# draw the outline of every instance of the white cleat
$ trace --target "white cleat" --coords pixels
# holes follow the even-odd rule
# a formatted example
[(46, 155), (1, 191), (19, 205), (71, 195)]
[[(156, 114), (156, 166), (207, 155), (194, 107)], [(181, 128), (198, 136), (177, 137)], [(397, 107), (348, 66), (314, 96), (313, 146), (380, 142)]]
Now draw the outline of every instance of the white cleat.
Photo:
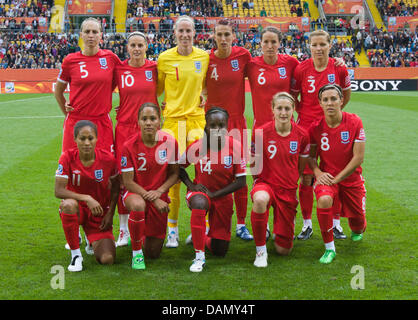
[(199, 259), (194, 259), (192, 265), (190, 267), (190, 271), (193, 272), (200, 272), (202, 271), (204, 266), (205, 266), (205, 260)]
[(85, 236), (86, 243), (85, 250), (88, 256), (89, 255), (94, 255), (94, 251), (93, 247), (89, 242), (87, 238), (87, 236)]
[(185, 243), (187, 245), (192, 245), (193, 243), (192, 239), (192, 235), (191, 234), (186, 238)]
[(82, 264), (83, 260), (82, 256), (78, 256), (78, 255), (74, 257), (73, 256), (71, 263), (68, 267), (68, 270), (71, 272), (77, 272), (82, 271), (83, 267)]
[(115, 245), (117, 246), (115, 247), (120, 247), (127, 246), (130, 236), (129, 231), (128, 231), (121, 229), (119, 235), (118, 239)]
[(179, 244), (178, 241), (178, 236), (176, 232), (175, 231), (171, 231), (168, 235), (167, 238), (166, 247), (169, 248), (177, 248)]
[(260, 252), (256, 254), (256, 258), (254, 262), (254, 266), (259, 267), (267, 267), (268, 263), (267, 262), (268, 255), (267, 252)]

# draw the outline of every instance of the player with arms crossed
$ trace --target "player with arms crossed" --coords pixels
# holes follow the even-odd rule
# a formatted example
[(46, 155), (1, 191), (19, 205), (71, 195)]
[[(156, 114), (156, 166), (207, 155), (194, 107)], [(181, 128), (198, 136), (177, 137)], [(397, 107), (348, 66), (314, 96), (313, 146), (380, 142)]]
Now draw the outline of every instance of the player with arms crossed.
[(151, 258), (158, 258), (161, 252), (167, 229), (167, 217), (169, 209), (168, 189), (177, 182), (179, 175), (179, 169), (177, 161), (178, 148), (177, 141), (170, 135), (160, 130), (160, 110), (157, 104), (145, 103), (140, 108), (138, 114), (138, 123), (140, 130), (125, 143), (122, 152), (121, 167), (123, 182), (127, 190), (123, 197), (124, 204), (129, 212), (129, 219), (128, 223), (133, 253), (132, 269), (145, 269), (144, 255)]
[[(351, 87), (350, 77), (346, 67), (341, 64), (341, 60), (328, 57), (331, 47), (329, 34), (323, 30), (316, 30), (309, 35), (309, 45), (312, 57), (302, 63), (295, 69), (294, 76), (292, 83), (292, 93), (296, 99), (300, 94), (300, 101), (297, 105), (298, 118), (297, 123), (308, 131), (311, 124), (323, 117), (323, 111), (318, 100), (318, 92), (321, 87), (327, 84), (339, 84), (343, 89), (343, 107), (350, 101)], [(303, 219), (303, 228), (297, 239), (304, 240), (308, 239), (313, 235), (312, 224), (313, 188), (313, 174), (308, 165), (304, 171), (303, 177), (299, 186), (299, 198)], [(334, 232), (337, 238), (346, 238), (340, 225), (339, 215), (336, 211), (334, 222)]]
[[(176, 21), (174, 28), (174, 34), (177, 42), (177, 46), (167, 50), (160, 54), (158, 60), (158, 95), (165, 93), (163, 105), (162, 103), (164, 120), (162, 129), (175, 137), (179, 144), (179, 149), (182, 154), (185, 151), (186, 147), (202, 137), (205, 124), (205, 113), (204, 109), (205, 101), (202, 91), (205, 85), (205, 81), (209, 60), (209, 56), (207, 52), (193, 46), (194, 37), (196, 33), (193, 19), (187, 16), (181, 16)], [(169, 233), (167, 239), (166, 246), (170, 248), (174, 248), (178, 247), (178, 220), (180, 201), (180, 182), (171, 188), (169, 194), (171, 201), (168, 219)]]
[(94, 254), (98, 262), (102, 264), (113, 264), (116, 254), (114, 238), (112, 231), (113, 218), (119, 191), (119, 181), (117, 165), (112, 153), (96, 147), (98, 137), (96, 125), (87, 120), (81, 120), (74, 125), (74, 139), (77, 147), (66, 151), (60, 156), (55, 182), (55, 196), (62, 200), (60, 207), (60, 215), (66, 239), (71, 250), (72, 260), (67, 269), (72, 272), (82, 271), (83, 258), (79, 247), (79, 225), (82, 226), (88, 240), (92, 244), (93, 252), (86, 250), (88, 254)]
[[(229, 114), (228, 131), (236, 140), (242, 144), (243, 156), (246, 157), (247, 143), (247, 137), (244, 130), (247, 130), (246, 121), (244, 116), (245, 106), (245, 85), (246, 67), (251, 59), (249, 51), (241, 47), (236, 46), (232, 46), (235, 36), (231, 23), (227, 19), (222, 19), (216, 25), (214, 31), (214, 39), (216, 44), (216, 48), (212, 49), (206, 79), (207, 100), (206, 105), (206, 111), (210, 109), (210, 106), (217, 106), (226, 110)], [(236, 235), (244, 240), (252, 240), (253, 238), (246, 227), (245, 222), (247, 213), (248, 191), (248, 187), (246, 183), (243, 188), (236, 191), (233, 196), (235, 204), (237, 217)]]
[[(158, 105), (157, 98), (157, 63), (144, 58), (148, 47), (147, 38), (142, 32), (133, 32), (127, 38), (127, 50), (129, 58), (116, 67), (115, 75), (120, 97), (120, 103), (117, 109), (115, 135), (115, 150), (117, 162), (120, 164), (123, 145), (130, 137), (139, 131), (137, 118), (139, 107), (148, 102)], [(119, 221), (120, 223), (119, 237), (117, 243), (118, 247), (128, 245), (129, 235), (128, 221), (129, 211), (124, 208), (123, 203), (120, 196), (118, 204)], [(122, 187), (121, 191), (121, 197), (125, 191)]]
[[(314, 190), (317, 201), (317, 215), (323, 240), (325, 244), (325, 252), (319, 261), (325, 264), (331, 263), (336, 255), (335, 247), (333, 239), (333, 213), (336, 204), (335, 199), (339, 199), (341, 206), (341, 215), (348, 218), (349, 226), (352, 231), (351, 240), (360, 241), (366, 228), (366, 193), (361, 165), (364, 159), (366, 137), (361, 119), (356, 115), (342, 111), (344, 95), (340, 85), (332, 84), (320, 88), (318, 95), (325, 117), (312, 125), (309, 130), (311, 145), (309, 163), (316, 179)], [(319, 167), (317, 163), (316, 153), (320, 157)]]
[(256, 132), (256, 143), (261, 140), (257, 137), (262, 134), (263, 145), (259, 152), (256, 145), (252, 150), (255, 158), (255, 164), (252, 168), (257, 175), (251, 193), (253, 204), (251, 219), (256, 249), (256, 258), (253, 264), (257, 267), (267, 267), (266, 232), (270, 206), (274, 207), (274, 221), (275, 247), (278, 255), (288, 255), (293, 250), (294, 224), (298, 202), (297, 197), (298, 180), (307, 162), (309, 154), (309, 140), (308, 133), (292, 121), (295, 108), (295, 100), (288, 92), (281, 92), (274, 95), (271, 103), (273, 112), (274, 120), (262, 126), (260, 131)]
[[(191, 226), (192, 240), (196, 256), (190, 268), (190, 272), (201, 272), (205, 264), (205, 244), (213, 254), (224, 257), (228, 250), (231, 236), (231, 220), (233, 213), (233, 204), (232, 193), (244, 186), (246, 182), (246, 165), (242, 155), (240, 143), (234, 140), (232, 136), (227, 136), (228, 114), (223, 108), (213, 107), (206, 113), (206, 123), (204, 137), (189, 146), (180, 161), (181, 166), (180, 177), (187, 187), (188, 191), (186, 197), (188, 206), (191, 210)], [(191, 164), (195, 165), (195, 177), (192, 183), (185, 169)], [(210, 227), (207, 237), (205, 233), (206, 225), (205, 216), (209, 213), (209, 223)]]

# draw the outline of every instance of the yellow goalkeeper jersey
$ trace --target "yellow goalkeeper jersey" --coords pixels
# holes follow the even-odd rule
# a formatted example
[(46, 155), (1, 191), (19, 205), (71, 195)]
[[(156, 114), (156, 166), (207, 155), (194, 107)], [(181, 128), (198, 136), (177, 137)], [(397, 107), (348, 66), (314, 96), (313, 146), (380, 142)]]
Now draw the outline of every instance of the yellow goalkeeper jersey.
[(205, 51), (195, 47), (190, 55), (184, 56), (177, 53), (177, 46), (165, 51), (159, 55), (158, 62), (158, 95), (165, 91), (165, 99), (166, 105), (162, 115), (165, 117), (176, 117), (199, 116), (204, 115), (204, 108), (200, 108), (200, 95), (205, 85), (205, 80), (209, 62), (209, 54)]

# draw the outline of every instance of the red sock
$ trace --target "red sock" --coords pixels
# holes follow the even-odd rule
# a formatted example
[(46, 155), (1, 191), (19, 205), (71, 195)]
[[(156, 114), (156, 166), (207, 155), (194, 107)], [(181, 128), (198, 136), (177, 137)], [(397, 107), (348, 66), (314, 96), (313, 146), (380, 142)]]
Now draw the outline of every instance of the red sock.
[(193, 242), (193, 244), (195, 251), (200, 251), (204, 252), (205, 250), (205, 241), (206, 233), (205, 235), (206, 227), (206, 220), (205, 218), (206, 214), (206, 210), (196, 209), (192, 209), (191, 216), (191, 231)]
[(331, 208), (317, 208), (317, 216), (322, 236), (324, 243), (328, 243), (334, 240), (333, 237), (333, 209)]
[(212, 251), (211, 243), (212, 239), (212, 238), (207, 236), (206, 234), (206, 241), (205, 239), (206, 247), (207, 249), (208, 247), (209, 251), (213, 252)]
[(143, 211), (131, 211), (129, 216), (128, 225), (129, 230), (131, 239), (132, 249), (133, 251), (137, 251), (142, 249), (142, 246), (145, 233), (145, 212)]
[(62, 222), (62, 224), (67, 242), (68, 243), (71, 250), (75, 250), (80, 248), (79, 243), (79, 227), (78, 218), (77, 214), (68, 214), (61, 212), (60, 215)]
[(244, 187), (238, 190), (234, 193), (234, 199), (237, 215), (237, 224), (245, 224), (245, 221), (247, 213), (248, 193), (248, 187), (246, 184)]
[(266, 243), (267, 220), (268, 219), (268, 209), (263, 213), (256, 213), (253, 211), (251, 211), (251, 220), (252, 228), (254, 239), (256, 246), (264, 246)]
[(358, 218), (348, 218), (348, 221), (350, 229), (355, 233), (360, 234), (364, 232), (366, 228), (367, 224), (365, 216), (364, 217)]
[(312, 218), (313, 198), (313, 188), (314, 187), (301, 184), (299, 186), (299, 199), (302, 215), (304, 220), (310, 219)]

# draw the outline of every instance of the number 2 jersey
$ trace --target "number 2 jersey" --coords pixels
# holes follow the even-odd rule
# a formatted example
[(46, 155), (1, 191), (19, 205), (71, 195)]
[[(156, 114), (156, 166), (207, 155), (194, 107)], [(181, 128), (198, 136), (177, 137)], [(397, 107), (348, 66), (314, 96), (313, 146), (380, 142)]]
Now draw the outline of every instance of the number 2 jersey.
[(68, 179), (67, 189), (79, 194), (87, 194), (94, 198), (104, 208), (108, 207), (110, 203), (111, 191), (111, 187), (110, 178), (116, 177), (118, 174), (117, 162), (112, 154), (106, 150), (95, 148), (95, 161), (91, 166), (85, 167), (82, 163), (79, 157), (79, 152), (78, 148), (74, 148), (68, 150), (61, 154), (59, 161), (58, 168), (56, 172), (56, 177), (60, 177)]
[[(366, 138), (362, 122), (360, 118), (354, 114), (343, 112), (342, 121), (338, 127), (334, 128), (330, 128), (327, 124), (324, 117), (316, 122), (310, 127), (309, 132), (311, 144), (317, 146), (317, 150), (320, 160), (319, 168), (324, 172), (328, 172), (335, 177), (340, 172), (346, 167), (353, 157), (353, 147), (355, 142), (365, 142)], [(358, 166), (352, 174), (339, 183), (345, 186), (356, 186), (364, 181), (361, 175), (362, 171), (361, 166)]]

